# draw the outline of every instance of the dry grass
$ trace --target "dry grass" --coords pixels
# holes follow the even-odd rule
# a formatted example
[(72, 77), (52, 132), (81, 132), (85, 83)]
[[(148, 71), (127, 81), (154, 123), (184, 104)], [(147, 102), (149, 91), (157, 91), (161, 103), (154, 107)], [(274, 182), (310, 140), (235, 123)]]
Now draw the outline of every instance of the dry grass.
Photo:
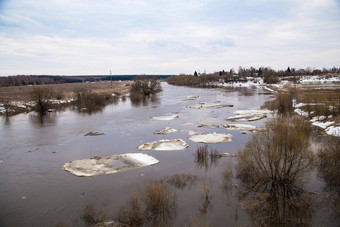
[(82, 213), (81, 218), (85, 224), (89, 225), (93, 225), (104, 221), (105, 219), (106, 221), (106, 212), (104, 208), (98, 210), (91, 204), (89, 204), (85, 206)]
[(198, 167), (207, 169), (211, 166), (213, 165), (217, 165), (219, 158), (221, 158), (221, 156), (219, 152), (215, 149), (212, 149), (207, 146), (209, 145), (205, 145), (203, 146), (197, 147), (195, 154), (195, 161)]
[(159, 223), (168, 222), (175, 215), (176, 207), (176, 194), (170, 190), (170, 189), (165, 183), (157, 181), (153, 181), (145, 185), (143, 189), (139, 191), (139, 197), (144, 205), (145, 206), (144, 215), (147, 219), (151, 219), (153, 223)]
[(203, 215), (207, 214), (208, 210), (212, 208), (212, 204), (211, 200), (212, 200), (211, 188), (212, 182), (207, 180), (208, 179), (202, 179), (202, 203), (199, 209), (200, 211)]
[(46, 85), (24, 86), (0, 87), (0, 102), (4, 102), (1, 100), (18, 101), (23, 101), (27, 102), (31, 100), (29, 95), (35, 87), (53, 89), (56, 94), (56, 99), (60, 99), (61, 97), (70, 99), (74, 97), (74, 91), (81, 89), (90, 90), (95, 93), (102, 95), (113, 94), (113, 93), (121, 95), (129, 93), (131, 81), (122, 81), (120, 82), (113, 82), (112, 89), (110, 82), (81, 83), (74, 83), (58, 84)]
[(140, 206), (139, 201), (137, 196), (131, 196), (128, 202), (125, 206), (121, 206), (120, 210), (119, 211), (119, 222), (127, 224), (129, 226), (135, 227), (138, 226), (142, 226), (143, 224), (143, 213)]

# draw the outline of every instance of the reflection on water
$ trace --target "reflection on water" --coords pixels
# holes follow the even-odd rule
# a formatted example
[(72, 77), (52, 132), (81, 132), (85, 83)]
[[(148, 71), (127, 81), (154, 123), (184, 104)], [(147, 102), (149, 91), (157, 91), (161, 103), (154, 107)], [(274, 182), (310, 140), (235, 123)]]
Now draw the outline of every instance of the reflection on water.
[(311, 222), (312, 212), (310, 199), (307, 193), (294, 185), (282, 185), (271, 182), (263, 183), (262, 182), (257, 184), (243, 184), (238, 193), (240, 202), (240, 206), (244, 209), (248, 210), (252, 217), (252, 223), (257, 226), (286, 226), (307, 225)]
[(132, 106), (137, 107), (142, 106), (146, 106), (150, 104), (151, 103), (159, 103), (160, 101), (160, 100), (157, 94), (151, 94), (153, 95), (145, 96), (139, 95), (130, 96), (130, 98)]
[(205, 215), (209, 212), (207, 211), (212, 211), (213, 207), (212, 198), (212, 179), (209, 179), (206, 178), (202, 179), (202, 202), (200, 208), (199, 206), (199, 210), (203, 216), (204, 215)]
[(336, 214), (340, 216), (340, 137), (328, 137), (324, 143), (322, 148), (319, 154), (319, 161), (318, 165), (319, 177), (323, 179), (326, 184), (324, 189), (329, 195), (328, 199), (331, 204), (331, 208)]
[(217, 166), (218, 162), (218, 161), (221, 157), (217, 151), (216, 149), (212, 149), (207, 146), (209, 145), (205, 145), (203, 146), (197, 147), (195, 155), (195, 162), (197, 167), (199, 168), (203, 168), (206, 170), (213, 166)]

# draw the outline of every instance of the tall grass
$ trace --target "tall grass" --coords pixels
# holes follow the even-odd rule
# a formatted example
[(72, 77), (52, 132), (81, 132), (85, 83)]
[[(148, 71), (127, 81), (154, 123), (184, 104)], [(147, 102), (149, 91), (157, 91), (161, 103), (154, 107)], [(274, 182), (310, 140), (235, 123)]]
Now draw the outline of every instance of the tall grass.
[(160, 222), (160, 223), (169, 221), (175, 214), (176, 208), (176, 194), (170, 190), (170, 189), (165, 183), (158, 181), (154, 181), (145, 185), (143, 189), (139, 191), (139, 197), (145, 207), (144, 214), (145, 217), (150, 220), (150, 219), (154, 222)]

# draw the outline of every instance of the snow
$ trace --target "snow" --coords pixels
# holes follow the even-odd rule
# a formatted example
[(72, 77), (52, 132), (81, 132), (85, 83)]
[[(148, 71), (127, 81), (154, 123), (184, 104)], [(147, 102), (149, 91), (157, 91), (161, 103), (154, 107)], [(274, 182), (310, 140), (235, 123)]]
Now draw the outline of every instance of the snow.
[(314, 83), (329, 83), (340, 82), (340, 76), (338, 75), (336, 76), (331, 76), (327, 77), (323, 76), (304, 76), (301, 78), (300, 78), (299, 82), (303, 84)]
[(332, 126), (328, 127), (325, 131), (328, 135), (332, 135), (335, 136), (340, 137), (340, 125), (336, 125), (338, 126)]
[(312, 125), (320, 127), (324, 129), (325, 129), (336, 122), (333, 121), (329, 122), (324, 122), (316, 121), (312, 123)]
[(309, 116), (308, 112), (302, 111), (302, 110), (297, 108), (297, 109), (294, 110), (294, 113), (295, 111), (298, 115), (302, 116), (307, 117)]
[(276, 91), (266, 86), (264, 86), (264, 89), (271, 92), (276, 92)]
[(180, 118), (179, 117), (178, 115), (173, 115), (169, 116), (165, 116), (153, 117), (150, 117), (155, 120), (160, 120), (167, 121), (172, 120), (176, 118)]
[(172, 140), (161, 140), (147, 143), (143, 144), (138, 147), (138, 150), (149, 150), (168, 151), (179, 150), (183, 150), (188, 147), (187, 143), (184, 141), (180, 139), (176, 139)]
[(64, 164), (62, 168), (63, 169), (77, 176), (81, 176), (86, 177), (100, 175), (115, 173), (137, 168), (153, 165), (158, 163), (159, 161), (153, 157), (145, 154), (139, 153), (127, 153), (129, 154), (114, 155), (110, 157), (95, 157), (88, 159), (78, 160), (69, 162)]
[(226, 134), (222, 133), (218, 134), (217, 133), (214, 133), (210, 134), (204, 134), (194, 135), (190, 137), (188, 137), (188, 139), (194, 142), (201, 143), (216, 143), (231, 142), (232, 135), (230, 134)]

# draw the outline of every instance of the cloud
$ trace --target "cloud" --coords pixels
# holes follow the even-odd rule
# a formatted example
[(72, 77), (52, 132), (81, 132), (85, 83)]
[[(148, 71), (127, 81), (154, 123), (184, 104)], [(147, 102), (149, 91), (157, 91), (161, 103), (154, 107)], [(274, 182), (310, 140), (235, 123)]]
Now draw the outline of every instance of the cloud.
[(117, 74), (138, 73), (192, 73), (193, 71), (206, 68), (208, 72), (216, 70), (235, 68), (239, 66), (249, 67), (270, 66), (277, 69), (282, 69), (288, 66), (303, 67), (331, 67), (338, 64), (337, 60), (340, 56), (340, 6), (336, 0), (255, 0), (238, 1), (234, 0), (191, 0), (187, 1), (171, 0), (160, 1), (152, 0), (128, 0), (106, 1), (76, 0), (72, 1), (60, 0), (6, 0), (1, 2), (0, 11), (0, 73), (4, 75), (21, 73), (28, 74), (106, 74), (110, 68)]

